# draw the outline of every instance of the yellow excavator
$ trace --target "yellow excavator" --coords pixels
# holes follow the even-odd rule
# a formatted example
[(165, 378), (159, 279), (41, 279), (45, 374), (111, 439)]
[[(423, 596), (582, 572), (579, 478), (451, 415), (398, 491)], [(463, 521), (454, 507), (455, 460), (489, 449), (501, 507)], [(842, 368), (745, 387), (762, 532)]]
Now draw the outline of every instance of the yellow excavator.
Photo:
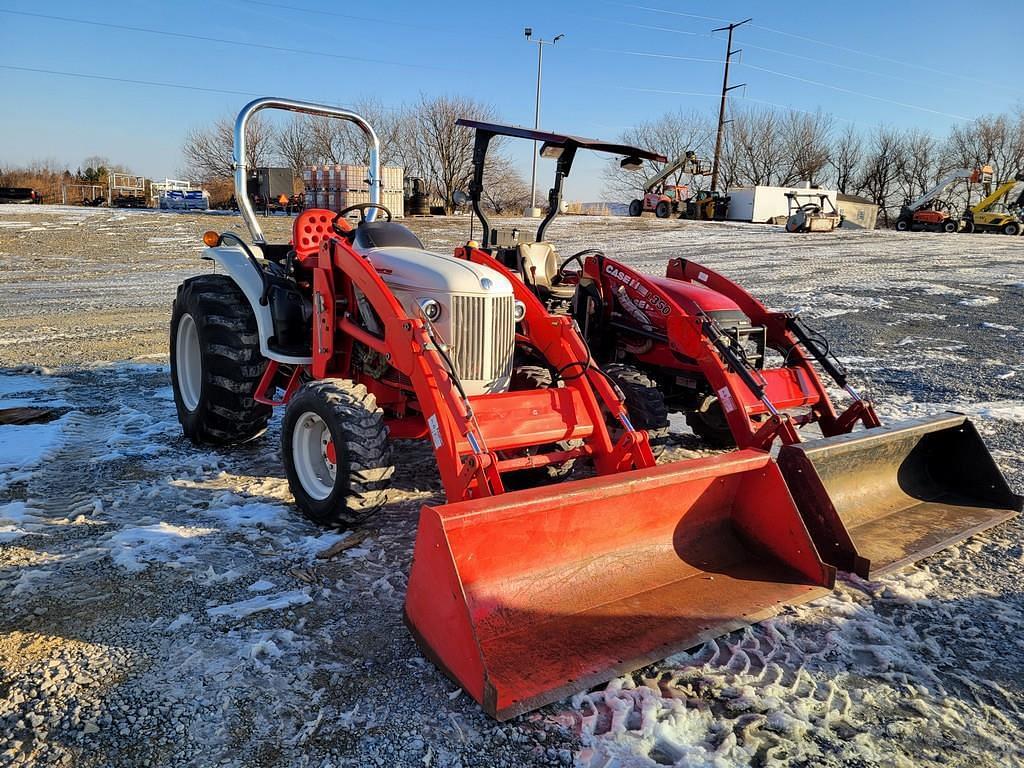
[(985, 196), (976, 204), (968, 208), (964, 215), (964, 232), (997, 232), (1012, 236), (1020, 235), (1024, 227), (1022, 216), (1024, 212), (1024, 174), (1018, 174), (1013, 180), (1004, 182), (993, 190), (991, 179), (985, 182), (983, 188)]

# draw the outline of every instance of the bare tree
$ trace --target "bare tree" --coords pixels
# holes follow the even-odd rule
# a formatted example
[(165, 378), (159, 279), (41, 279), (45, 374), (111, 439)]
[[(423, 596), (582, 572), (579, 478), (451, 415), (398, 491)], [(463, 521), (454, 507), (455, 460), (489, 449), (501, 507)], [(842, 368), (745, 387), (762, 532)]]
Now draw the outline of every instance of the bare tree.
[[(488, 121), (493, 120), (495, 115), (493, 107), (468, 97), (442, 96), (429, 99), (424, 95), (415, 106), (404, 123), (407, 174), (423, 176), (449, 213), (453, 210), (452, 196), (455, 191), (467, 189), (472, 176), (472, 161), (474, 133), (471, 129), (454, 125), (459, 117)], [(489, 163), (494, 165), (501, 144), (492, 140), (489, 155)]]
[(531, 193), (530, 188), (509, 158), (496, 154), (488, 160), (484, 182), (483, 203), (499, 215), (510, 212), (520, 213), (530, 202)]
[(900, 142), (901, 150), (897, 155), (900, 164), (897, 185), (898, 192), (906, 199), (917, 198), (933, 187), (937, 181), (939, 164), (938, 142), (933, 136), (918, 130), (910, 130), (903, 135)]
[[(234, 119), (226, 116), (207, 128), (190, 130), (186, 136), (183, 152), (187, 171), (193, 178), (204, 181), (208, 180), (229, 178), (233, 175), (232, 160)], [(266, 165), (273, 153), (273, 128), (258, 114), (252, 116), (247, 124), (246, 137), (246, 162), (249, 167)]]
[[(622, 133), (618, 138), (621, 143), (655, 151), (665, 155), (670, 163), (682, 156), (688, 151), (694, 151), (700, 156), (707, 154), (713, 145), (714, 128), (707, 116), (695, 111), (686, 112), (679, 110), (665, 114), (655, 120), (641, 123)], [(605, 174), (605, 194), (623, 199), (631, 199), (641, 195), (649, 181), (662, 172), (665, 164), (646, 160), (640, 171), (626, 171), (621, 168), (617, 158), (608, 162)], [(665, 181), (669, 184), (688, 184), (699, 189), (703, 181), (679, 169)]]
[(998, 179), (1009, 179), (1024, 169), (1024, 109), (1019, 109), (1016, 115), (1006, 114), (982, 117), (967, 125), (955, 126), (951, 131), (946, 144), (946, 159), (948, 167), (974, 167), (985, 164), (991, 164)]
[(770, 109), (735, 110), (728, 128), (728, 146), (734, 178), (733, 183), (752, 185), (773, 185), (780, 182), (782, 176), (788, 174), (788, 149), (784, 139), (782, 115)]
[[(324, 117), (310, 119), (308, 128), (315, 162), (362, 164), (368, 163), (369, 143), (359, 127), (350, 122)], [(367, 120), (377, 133), (381, 146), (380, 162), (384, 165), (404, 165), (403, 149), (402, 145), (404, 110), (389, 108), (374, 97), (363, 97), (352, 103), (351, 110)]]
[(829, 140), (834, 122), (833, 117), (819, 111), (814, 114), (792, 110), (782, 115), (780, 127), (782, 145), (786, 160), (786, 171), (779, 173), (776, 183), (782, 187), (806, 181), (813, 185), (821, 183), (831, 154)]
[(853, 124), (848, 124), (836, 139), (829, 155), (829, 165), (832, 171), (832, 180), (840, 193), (846, 194), (852, 192), (863, 159), (864, 143)]
[(895, 199), (896, 191), (896, 183), (905, 164), (903, 159), (904, 147), (901, 134), (896, 130), (885, 126), (879, 126), (868, 139), (862, 173), (857, 185), (857, 192), (866, 196), (878, 205), (887, 225), (890, 219), (890, 209), (897, 206), (902, 202)]
[(310, 121), (302, 115), (294, 115), (289, 122), (278, 130), (274, 137), (274, 145), (277, 154), (293, 171), (297, 176), (301, 176), (302, 170), (318, 162)]

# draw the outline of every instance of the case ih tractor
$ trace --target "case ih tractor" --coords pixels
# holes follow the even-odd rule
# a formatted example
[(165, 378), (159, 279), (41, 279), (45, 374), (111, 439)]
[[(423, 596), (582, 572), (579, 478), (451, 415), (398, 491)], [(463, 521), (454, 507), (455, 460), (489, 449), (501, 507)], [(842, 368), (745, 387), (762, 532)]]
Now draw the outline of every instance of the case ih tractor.
[[(646, 275), (593, 249), (562, 260), (544, 234), (560, 208), (563, 180), (569, 174), (578, 148), (648, 157), (643, 151), (577, 137), (472, 121), (459, 122), (476, 130), (473, 182), (469, 193), (483, 225), (484, 248), (468, 247), (458, 253), (476, 263), (507, 269), (555, 313), (569, 311), (595, 359), (606, 371), (621, 370), (659, 388), (663, 401), (657, 407), (649, 386), (644, 388), (644, 407), (631, 407), (634, 426), (655, 431), (662, 427), (665, 410), (682, 412), (694, 432), (717, 446), (768, 452), (777, 449), (783, 476), (824, 561), (866, 578), (906, 564), (1015, 515), (1022, 507), (1022, 498), (1012, 493), (970, 420), (956, 413), (883, 426), (870, 403), (858, 394), (827, 340), (794, 313), (771, 311), (741, 287), (711, 269), (684, 258), (670, 259), (665, 277)], [(508, 136), (543, 142), (542, 154), (558, 158), (547, 214), (532, 242), (511, 241), (508, 235), (494, 230), (480, 206), (487, 148), (494, 136)], [(826, 378), (845, 393), (849, 403), (841, 411), (832, 401), (825, 384)], [(803, 431), (814, 425), (821, 437)]]
[[(170, 340), (174, 399), (184, 433), (195, 442), (227, 446), (255, 439), (265, 430), (273, 407), (284, 408), (280, 446), (295, 504), (312, 519), (335, 526), (359, 523), (384, 504), (395, 460), (394, 439), (422, 439), (434, 452), (447, 501), (421, 509), (406, 599), (406, 622), (425, 653), (496, 718), (510, 717), (775, 613), (781, 607), (827, 593), (836, 571), (821, 560), (771, 454), (755, 449), (656, 467), (646, 432), (635, 429), (610, 372), (602, 370), (569, 316), (554, 315), (518, 275), (477, 249), (460, 249), (461, 258), (430, 252), (381, 205), (377, 134), (362, 117), (346, 110), (284, 99), (259, 99), (242, 108), (233, 130), (236, 195), (252, 241), (233, 234), (206, 233), (204, 258), (214, 261), (217, 273), (191, 278), (180, 286), (173, 307)], [(271, 108), (349, 121), (362, 130), (369, 146), (370, 202), (338, 213), (311, 208), (296, 218), (290, 243), (267, 243), (244, 191), (246, 126), (253, 114)], [(360, 214), (355, 227), (345, 219), (348, 212)]]

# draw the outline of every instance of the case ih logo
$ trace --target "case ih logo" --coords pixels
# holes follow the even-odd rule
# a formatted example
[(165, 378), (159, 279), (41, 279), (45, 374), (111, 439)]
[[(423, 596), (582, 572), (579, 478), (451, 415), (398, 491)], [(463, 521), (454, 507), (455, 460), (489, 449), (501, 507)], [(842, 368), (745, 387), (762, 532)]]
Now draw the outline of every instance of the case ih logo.
[[(665, 316), (670, 315), (670, 307), (662, 297), (651, 291), (641, 282), (613, 265), (609, 264), (605, 266), (605, 273), (620, 282), (622, 286), (635, 294), (629, 296), (630, 302), (634, 307), (646, 313), (648, 309)], [(619, 290), (620, 298), (625, 295), (625, 291)], [(631, 312), (635, 317), (635, 312)]]

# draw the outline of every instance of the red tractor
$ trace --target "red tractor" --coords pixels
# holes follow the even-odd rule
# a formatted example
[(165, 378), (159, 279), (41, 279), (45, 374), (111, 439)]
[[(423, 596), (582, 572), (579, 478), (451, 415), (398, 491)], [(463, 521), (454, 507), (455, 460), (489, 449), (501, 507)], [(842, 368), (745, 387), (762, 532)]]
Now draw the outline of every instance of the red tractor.
[[(234, 125), (235, 195), (252, 238), (208, 232), (203, 257), (217, 263), (217, 273), (191, 278), (180, 285), (172, 310), (170, 349), (175, 406), (185, 435), (197, 443), (227, 445), (255, 440), (265, 431), (273, 407), (283, 407), (280, 450), (296, 505), (310, 518), (329, 525), (361, 524), (385, 503), (395, 461), (394, 440), (422, 439), (434, 452), (446, 500), (422, 507), (407, 591), (406, 622), (425, 653), (495, 717), (508, 718), (819, 595), (832, 588), (835, 570), (822, 562), (771, 455), (759, 449), (656, 467), (646, 432), (635, 429), (611, 371), (602, 370), (569, 316), (551, 314), (536, 292), (512, 270), (471, 246), (451, 256), (430, 252), (380, 204), (379, 143), (365, 119), (344, 109), (281, 99), (257, 99), (243, 108)], [(310, 208), (295, 219), (289, 243), (267, 243), (246, 194), (246, 126), (253, 115), (268, 107), (353, 122), (368, 142), (370, 202), (338, 212)], [(530, 276), (558, 293), (557, 264), (530, 261)]]
[[(649, 276), (592, 248), (560, 261), (554, 246), (544, 240), (546, 228), (559, 210), (563, 178), (569, 174), (577, 148), (637, 155), (642, 151), (569, 136), (460, 120), (477, 130), (476, 166), (470, 194), (484, 230), (484, 250), (471, 246), (460, 253), (476, 263), (505, 266), (543, 300), (551, 313), (569, 312), (586, 340), (593, 358), (607, 370), (628, 370), (632, 381), (644, 381), (643, 398), (630, 408), (634, 425), (656, 435), (666, 426), (665, 411), (682, 412), (693, 431), (715, 446), (780, 452), (778, 460), (791, 493), (823, 559), (839, 569), (868, 577), (903, 565), (1016, 514), (1023, 499), (1012, 493), (970, 420), (957, 412), (883, 427), (871, 403), (858, 394), (827, 340), (796, 314), (770, 310), (740, 286), (710, 268), (681, 257), (670, 260), (664, 277)], [(497, 134), (545, 142), (546, 156), (558, 156), (555, 181), (549, 195), (549, 212), (533, 241), (510, 244), (492, 228), (480, 206), (487, 143)], [(829, 380), (849, 399), (844, 410), (835, 406), (824, 381)]]

